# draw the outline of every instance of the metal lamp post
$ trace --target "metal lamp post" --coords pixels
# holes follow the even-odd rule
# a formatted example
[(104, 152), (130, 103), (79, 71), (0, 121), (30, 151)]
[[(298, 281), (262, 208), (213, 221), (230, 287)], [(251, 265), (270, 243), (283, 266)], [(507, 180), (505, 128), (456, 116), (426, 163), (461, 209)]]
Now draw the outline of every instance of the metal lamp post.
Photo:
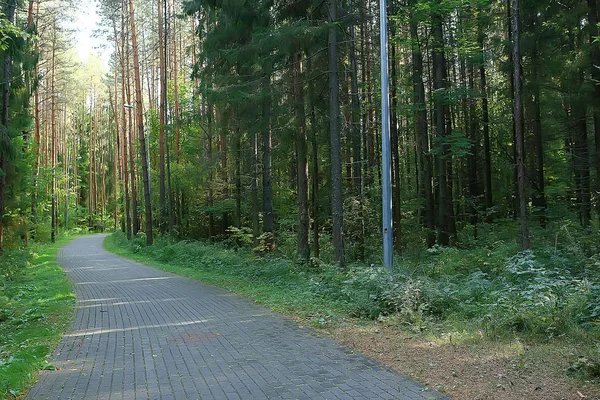
[(380, 0), (380, 36), (381, 58), (381, 83), (382, 117), (382, 188), (383, 210), (383, 256), (385, 268), (392, 272), (393, 266), (393, 241), (392, 208), (391, 149), (390, 126), (389, 94), (388, 63), (388, 36), (387, 19), (386, 0)]

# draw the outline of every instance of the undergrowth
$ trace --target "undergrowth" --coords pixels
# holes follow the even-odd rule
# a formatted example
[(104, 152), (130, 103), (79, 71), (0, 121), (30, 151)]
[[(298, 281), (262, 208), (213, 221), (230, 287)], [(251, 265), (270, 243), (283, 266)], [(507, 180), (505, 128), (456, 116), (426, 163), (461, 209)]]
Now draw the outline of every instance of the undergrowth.
[[(280, 239), (279, 251), (268, 256), (252, 252), (250, 245), (234, 238), (220, 244), (186, 241), (174, 242), (160, 237), (152, 247), (146, 247), (142, 235), (128, 242), (122, 234), (113, 234), (106, 242), (109, 249), (146, 261), (151, 260), (175, 272), (182, 270), (188, 275), (241, 292), (277, 310), (311, 317), (316, 326), (325, 326), (339, 317), (378, 319), (420, 332), (432, 329), (452, 330), (479, 329), (483, 335), (494, 339), (513, 335), (538, 341), (567, 336), (575, 340), (597, 340), (600, 317), (600, 259), (589, 231), (579, 231), (571, 227), (533, 231), (541, 245), (533, 250), (518, 252), (512, 236), (511, 226), (507, 223), (505, 229), (499, 229), (498, 225), (482, 226), (477, 240), (464, 236), (461, 248), (435, 247), (406, 254), (396, 258), (395, 272), (391, 274), (375, 264), (353, 263), (342, 273), (336, 267), (315, 259), (306, 266), (294, 262), (286, 238)], [(544, 232), (556, 232), (555, 236)]]
[(0, 399), (20, 398), (35, 379), (39, 370), (44, 368), (51, 369), (48, 358), (65, 331), (71, 318), (74, 301), (71, 284), (56, 262), (58, 248), (68, 242), (70, 238), (64, 238), (52, 245), (35, 245), (29, 248), (6, 251), (0, 258)]

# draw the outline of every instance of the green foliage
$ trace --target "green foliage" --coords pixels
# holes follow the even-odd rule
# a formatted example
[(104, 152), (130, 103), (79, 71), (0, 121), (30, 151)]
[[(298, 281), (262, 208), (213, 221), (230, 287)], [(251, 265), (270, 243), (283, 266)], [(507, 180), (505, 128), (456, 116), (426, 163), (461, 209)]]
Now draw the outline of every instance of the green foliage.
[(240, 241), (251, 240), (250, 232), (242, 230), (232, 232), (235, 237), (233, 251), (222, 245), (159, 240), (155, 246), (147, 247), (135, 240), (128, 243), (121, 234), (111, 236), (107, 242), (113, 250), (117, 246), (128, 250), (123, 254), (135, 254), (143, 260), (151, 259), (169, 263), (174, 272), (191, 273), (195, 276), (259, 298), (268, 305), (291, 312), (314, 315), (315, 326), (326, 326), (342, 315), (381, 320), (421, 332), (436, 325), (475, 324), (491, 338), (513, 334), (546, 339), (563, 335), (597, 334), (597, 325), (600, 321), (600, 264), (598, 255), (582, 260), (578, 237), (585, 232), (574, 230), (569, 233), (574, 241), (563, 248), (553, 241), (554, 246), (515, 254), (516, 244), (502, 240), (512, 236), (512, 226), (487, 232), (486, 239), (469, 249), (436, 247), (397, 259), (396, 272), (391, 274), (379, 266), (353, 263), (343, 275), (337, 268), (315, 259), (309, 267), (294, 266), (293, 245), (288, 253), (252, 253), (249, 245), (239, 246)]
[(38, 371), (48, 365), (48, 358), (68, 326), (74, 303), (74, 298), (71, 285), (63, 271), (56, 263), (56, 255), (59, 248), (70, 239), (63, 238), (53, 245), (38, 245), (26, 251), (12, 250), (7, 257), (16, 264), (14, 268), (16, 272), (9, 281), (4, 275), (0, 277), (0, 398), (20, 398), (28, 386), (35, 381)]
[(0, 257), (0, 282), (5, 281), (12, 281), (19, 277), (27, 267), (31, 259), (32, 255), (30, 249), (11, 249), (9, 250), (5, 250)]
[(253, 245), (253, 234), (251, 228), (238, 228), (231, 226), (227, 231), (229, 235), (226, 238), (223, 242), (225, 246), (236, 249), (239, 248), (247, 248)]

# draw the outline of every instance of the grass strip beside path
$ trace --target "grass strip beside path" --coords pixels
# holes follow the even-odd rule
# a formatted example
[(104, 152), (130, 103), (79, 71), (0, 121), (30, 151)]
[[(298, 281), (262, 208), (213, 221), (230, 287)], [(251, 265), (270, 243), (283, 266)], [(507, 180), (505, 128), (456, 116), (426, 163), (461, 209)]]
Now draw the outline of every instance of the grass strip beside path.
[[(352, 306), (347, 297), (342, 295), (339, 290), (347, 278), (331, 269), (318, 274), (295, 270), (291, 262), (283, 258), (272, 257), (268, 258), (258, 257), (248, 250), (232, 250), (219, 245), (199, 242), (181, 242), (163, 245), (157, 242), (154, 246), (137, 245), (138, 237), (129, 243), (122, 233), (109, 235), (104, 241), (104, 246), (108, 251), (164, 271), (191, 278), (235, 292), (277, 312), (312, 322), (315, 327), (322, 327), (324, 321), (331, 318), (340, 319), (350, 315)], [(327, 281), (328, 285), (321, 285), (321, 281)], [(332, 290), (331, 285), (339, 287)]]
[(21, 266), (17, 274), (10, 281), (0, 276), (0, 398), (5, 399), (21, 398), (36, 380), (40, 369), (55, 369), (47, 360), (70, 325), (73, 313), (74, 297), (72, 286), (66, 275), (57, 263), (58, 249), (73, 239), (73, 237), (62, 237), (54, 244), (44, 244), (33, 247), (26, 263)]

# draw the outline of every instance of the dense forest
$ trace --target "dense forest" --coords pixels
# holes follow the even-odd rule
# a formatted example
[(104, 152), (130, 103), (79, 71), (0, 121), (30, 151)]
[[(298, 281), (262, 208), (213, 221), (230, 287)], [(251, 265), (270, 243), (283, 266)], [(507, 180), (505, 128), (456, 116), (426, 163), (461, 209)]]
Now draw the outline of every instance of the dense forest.
[[(323, 328), (356, 317), (435, 336), (455, 346), (457, 338), (469, 343), (508, 337), (511, 346), (524, 338), (531, 344), (568, 341), (572, 347), (559, 357), (553, 352), (537, 365), (553, 365), (562, 375), (566, 369), (554, 362), (558, 359), (599, 378), (600, 361), (600, 0), (387, 0), (388, 97), (382, 98), (380, 3), (372, 0), (98, 0), (83, 7), (95, 7), (101, 21), (94, 34), (106, 44), (83, 62), (76, 50), (76, 0), (1, 0), (0, 5), (0, 332), (0, 357), (34, 307), (42, 311), (42, 299), (24, 277), (40, 268), (36, 253), (51, 256), (37, 245), (62, 240), (63, 233), (117, 232), (105, 241), (107, 248), (146, 263), (168, 263), (171, 272), (187, 274), (243, 293), (270, 307)], [(390, 179), (394, 254), (393, 274), (383, 268), (383, 191)], [(386, 139), (391, 143), (389, 175), (382, 163)], [(22, 305), (27, 294), (35, 306)], [(389, 120), (381, 120), (389, 103)]]
[[(129, 238), (142, 234), (150, 245), (156, 233), (180, 239), (251, 241), (258, 251), (268, 252), (293, 241), (299, 262), (322, 258), (343, 266), (356, 260), (379, 260), (381, 238), (381, 112), (378, 4), (372, 0), (326, 1), (133, 1), (103, 0), (98, 3), (102, 19), (100, 32), (114, 48), (108, 73), (93, 56), (85, 66), (77, 58), (65, 23), (74, 5), (55, 2), (6, 0), (3, 5), (1, 52), (3, 63), (2, 132), (0, 194), (0, 249), (19, 246), (31, 239), (54, 239), (58, 231), (76, 228), (97, 231), (121, 228)], [(394, 244), (396, 253), (440, 246), (467, 247), (496, 225), (520, 227), (519, 247), (530, 248), (529, 226), (550, 227), (567, 222), (592, 230), (600, 217), (600, 85), (600, 49), (597, 44), (599, 11), (596, 1), (395, 0), (388, 3), (389, 24), (390, 118)]]

